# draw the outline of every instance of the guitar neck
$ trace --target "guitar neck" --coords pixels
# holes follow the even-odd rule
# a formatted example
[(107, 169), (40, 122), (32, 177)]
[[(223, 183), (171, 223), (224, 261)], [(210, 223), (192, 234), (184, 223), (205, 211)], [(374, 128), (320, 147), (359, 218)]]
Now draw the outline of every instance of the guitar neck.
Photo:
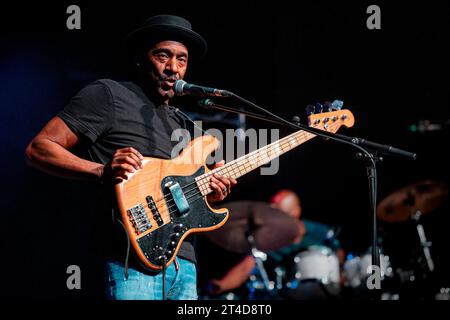
[(317, 135), (300, 130), (283, 138), (228, 163), (223, 166), (210, 171), (196, 178), (196, 182), (202, 195), (206, 195), (212, 192), (212, 190), (209, 185), (211, 175), (216, 173), (222, 176), (226, 176), (236, 179), (268, 163), (283, 154), (295, 148), (316, 136)]

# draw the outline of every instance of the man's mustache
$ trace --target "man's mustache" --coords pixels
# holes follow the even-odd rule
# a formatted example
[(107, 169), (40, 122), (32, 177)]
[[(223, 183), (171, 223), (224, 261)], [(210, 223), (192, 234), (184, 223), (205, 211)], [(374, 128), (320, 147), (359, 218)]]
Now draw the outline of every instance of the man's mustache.
[(175, 81), (179, 79), (179, 77), (175, 75), (169, 76), (162, 74), (164, 75), (160, 75), (157, 77), (159, 81), (163, 82), (164, 81)]

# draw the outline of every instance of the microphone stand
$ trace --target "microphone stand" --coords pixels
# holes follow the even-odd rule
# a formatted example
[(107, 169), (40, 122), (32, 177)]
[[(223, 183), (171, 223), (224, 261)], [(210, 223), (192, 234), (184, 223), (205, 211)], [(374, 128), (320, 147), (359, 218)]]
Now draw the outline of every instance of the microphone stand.
[[(380, 263), (380, 252), (378, 246), (377, 221), (376, 215), (377, 179), (376, 163), (384, 159), (378, 155), (378, 152), (388, 155), (395, 155), (415, 160), (417, 156), (416, 154), (390, 146), (377, 143), (356, 137), (351, 137), (336, 133), (332, 133), (303, 125), (300, 122), (298, 117), (294, 117), (293, 123), (235, 94), (230, 92), (229, 96), (268, 115), (269, 117), (216, 104), (210, 99), (200, 100), (199, 105), (208, 109), (217, 109), (223, 111), (241, 114), (254, 118), (275, 123), (284, 125), (298, 130), (302, 130), (330, 140), (352, 146), (360, 151), (356, 155), (358, 159), (364, 160), (367, 176), (369, 183), (369, 202), (371, 210), (372, 228), (372, 265), (378, 268), (372, 273), (381, 272)], [(376, 299), (380, 298), (380, 294), (375, 291), (373, 297)]]

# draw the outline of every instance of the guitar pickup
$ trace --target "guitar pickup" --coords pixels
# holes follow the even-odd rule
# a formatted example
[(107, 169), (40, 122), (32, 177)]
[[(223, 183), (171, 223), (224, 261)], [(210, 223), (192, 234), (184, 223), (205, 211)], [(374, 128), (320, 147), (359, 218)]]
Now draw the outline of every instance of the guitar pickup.
[(180, 214), (183, 214), (189, 211), (189, 204), (185, 196), (181, 187), (177, 182), (175, 183), (171, 181), (168, 181), (165, 186), (168, 188), (172, 195), (174, 201)]
[(158, 209), (152, 197), (153, 196), (147, 196), (146, 199), (148, 206), (152, 213), (154, 219), (157, 223), (159, 227), (160, 226), (165, 223), (164, 222), (162, 219)]
[(137, 235), (138, 235), (144, 232), (152, 227), (152, 225), (145, 211), (145, 207), (141, 204), (139, 204), (127, 210), (128, 216), (129, 219)]

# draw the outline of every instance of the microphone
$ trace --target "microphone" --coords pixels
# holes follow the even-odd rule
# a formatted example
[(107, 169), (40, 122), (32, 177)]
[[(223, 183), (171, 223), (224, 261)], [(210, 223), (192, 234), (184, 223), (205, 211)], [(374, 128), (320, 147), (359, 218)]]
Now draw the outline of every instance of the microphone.
[(450, 119), (446, 120), (437, 121), (427, 120), (421, 120), (417, 123), (413, 124), (409, 126), (409, 131), (414, 132), (419, 132), (421, 133), (433, 131), (444, 131), (444, 130), (449, 128), (450, 126)]
[(231, 97), (233, 95), (231, 92), (214, 88), (205, 87), (188, 83), (182, 80), (176, 80), (174, 84), (173, 89), (176, 95), (180, 96), (184, 95), (205, 96), (227, 97)]

